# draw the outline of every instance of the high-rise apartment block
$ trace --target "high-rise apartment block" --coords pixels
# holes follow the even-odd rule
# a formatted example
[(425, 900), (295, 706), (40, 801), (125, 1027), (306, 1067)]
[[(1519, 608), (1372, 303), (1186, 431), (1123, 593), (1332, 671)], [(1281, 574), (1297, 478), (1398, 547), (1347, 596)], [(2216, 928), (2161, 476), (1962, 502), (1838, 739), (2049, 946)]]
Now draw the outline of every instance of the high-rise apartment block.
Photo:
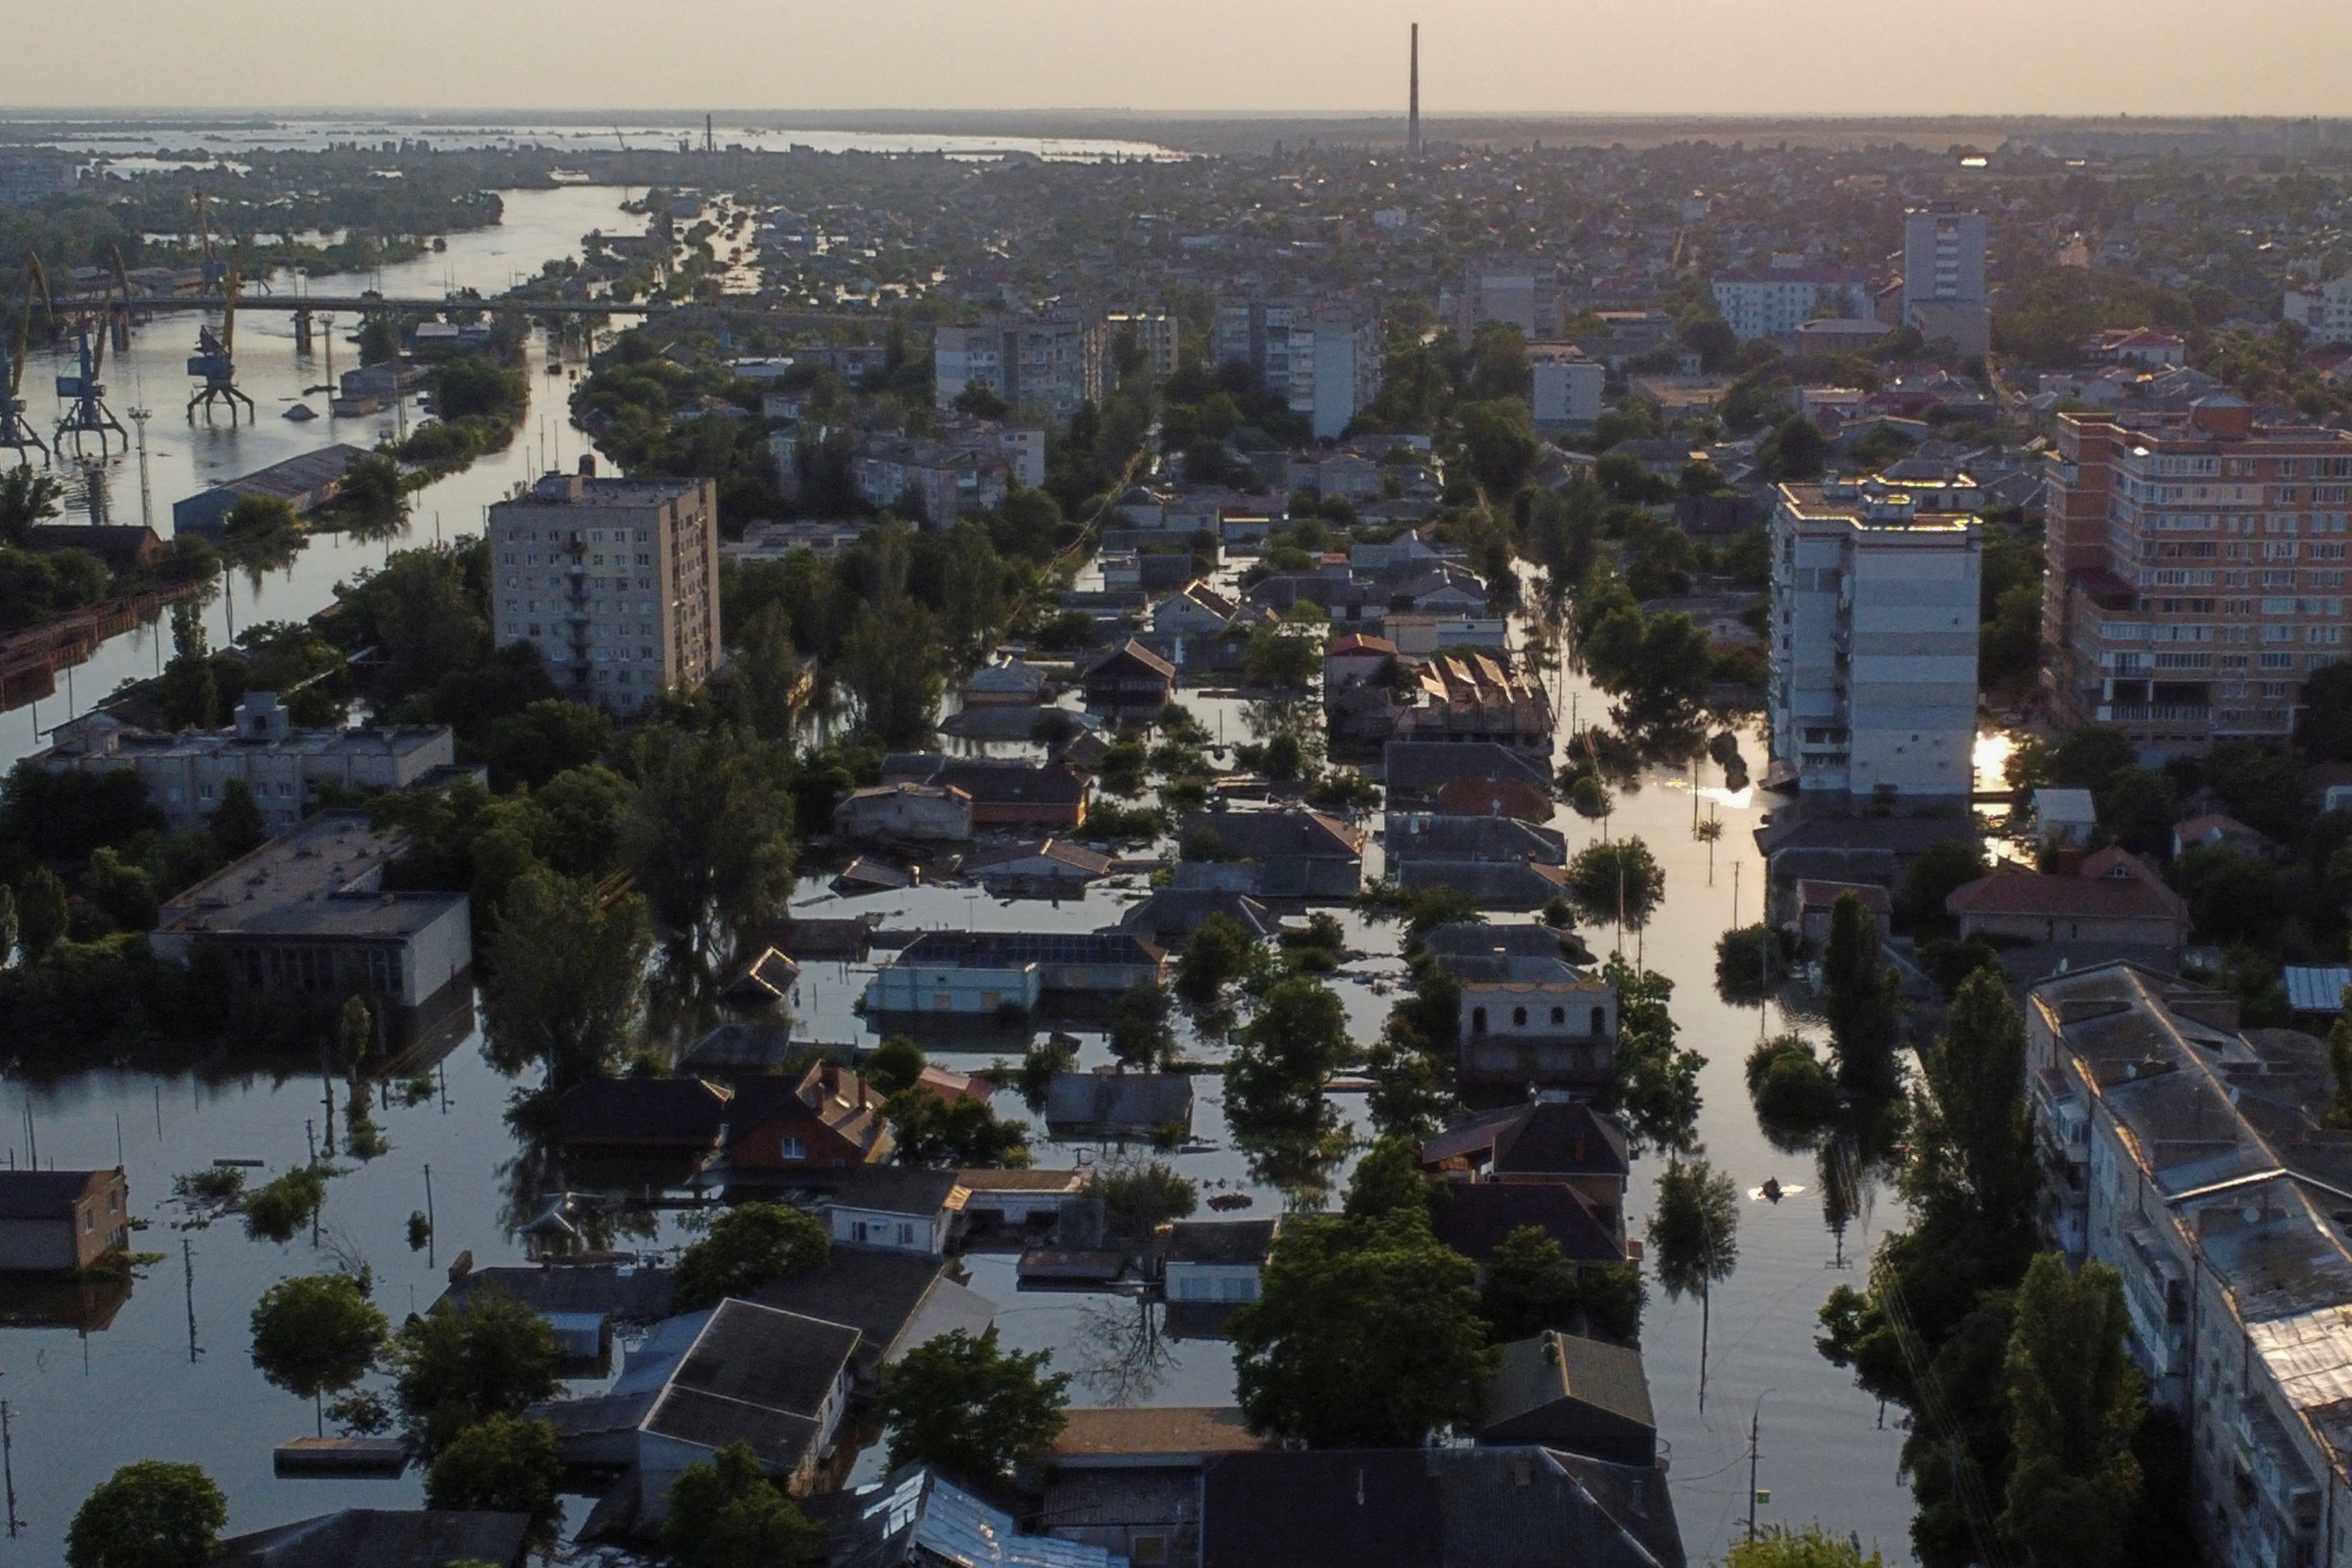
[(1218, 363), (1244, 363), (1295, 412), (1308, 417), (1316, 439), (1335, 439), (1380, 391), (1382, 370), (1380, 320), (1375, 309), (1353, 301), (1220, 301), (1213, 324), (1212, 348)]
[(2348, 521), (2352, 521), (2352, 434), (2307, 424), (2256, 424), (2252, 408), (2233, 396), (2217, 393), (2181, 413), (2063, 413), (2049, 480), (2044, 611), (2045, 674), (2066, 721), (2118, 726), (2151, 759), (2200, 751), (2217, 737), (2284, 738), (2294, 730), (2303, 679), (2345, 657)]
[(2306, 288), (2286, 290), (2283, 302), (2283, 317), (2306, 329), (2313, 341), (2321, 344), (2352, 343), (2352, 273)]
[(1466, 344), (1478, 327), (1491, 322), (1517, 326), (1529, 342), (1552, 337), (1559, 326), (1559, 293), (1552, 267), (1525, 262), (1496, 262), (1469, 268), (1456, 283), (1442, 292), (1441, 314), (1450, 315), (1460, 340)]
[(1983, 214), (1934, 208), (1910, 210), (1905, 216), (1903, 321), (1917, 329), (1929, 342), (1949, 340), (1965, 354), (1980, 357), (1990, 347), (1990, 312), (1986, 274), (1987, 226)]
[(1100, 399), (1103, 329), (1099, 318), (1074, 310), (1024, 320), (993, 319), (974, 325), (941, 326), (935, 334), (935, 401), (940, 409), (949, 408), (969, 385), (977, 384), (1016, 406), (1034, 404), (1055, 420), (1066, 420), (1084, 402)]
[(1113, 312), (1105, 318), (1102, 333), (1103, 350), (1106, 361), (1101, 378), (1106, 388), (1112, 386), (1116, 368), (1114, 357), (1122, 340), (1130, 335), (1154, 381), (1164, 381), (1174, 373), (1178, 361), (1180, 322), (1173, 315), (1163, 309)]
[(1732, 271), (1715, 276), (1710, 286), (1718, 312), (1740, 340), (1793, 335), (1800, 324), (1818, 319), (1860, 319), (1872, 315), (1873, 291), (1867, 277), (1828, 268), (1776, 266), (1766, 269)]
[(1893, 483), (1871, 481), (1781, 486), (1770, 525), (1772, 559), (1769, 704), (1771, 776), (1812, 790), (1862, 797), (1964, 797), (1970, 791), (1976, 712), (1981, 545), (1977, 523), (1967, 513), (1924, 511), (1916, 495)]
[(548, 474), (523, 495), (489, 507), (494, 626), (500, 645), (527, 642), (537, 649), (560, 689), (573, 699), (627, 715), (663, 693), (698, 689), (720, 662), (716, 485), (708, 479), (602, 479), (584, 475)]

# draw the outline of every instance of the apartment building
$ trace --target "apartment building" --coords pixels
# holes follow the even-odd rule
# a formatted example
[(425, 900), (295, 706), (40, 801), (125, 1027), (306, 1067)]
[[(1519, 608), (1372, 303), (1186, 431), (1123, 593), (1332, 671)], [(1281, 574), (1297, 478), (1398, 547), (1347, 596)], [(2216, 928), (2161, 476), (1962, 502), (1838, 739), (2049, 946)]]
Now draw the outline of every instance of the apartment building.
[(2108, 723), (2125, 730), (2150, 759), (2200, 751), (2219, 737), (2283, 740), (2293, 732), (2304, 678), (2345, 657), (2347, 549), (2352, 539), (2352, 433), (2299, 424), (2260, 424), (2242, 399), (2215, 393), (2183, 413), (2063, 413), (2048, 480), (2043, 668), (2065, 723)]
[(587, 473), (547, 475), (522, 496), (492, 505), (488, 512), (496, 636), (502, 645), (523, 641), (536, 647), (560, 689), (572, 698), (625, 715), (636, 711), (661, 693), (698, 689), (721, 661), (715, 482), (705, 479), (603, 479)]
[(2315, 343), (2352, 343), (2352, 272), (2306, 288), (2286, 290), (2283, 302), (2283, 317), (2306, 329)]
[(852, 463), (852, 478), (857, 496), (871, 506), (895, 509), (937, 530), (950, 528), (964, 513), (1000, 507), (1007, 497), (1010, 466), (990, 444), (921, 439), (895, 435), (871, 440)]
[(1770, 777), (1808, 789), (1856, 796), (1958, 797), (1970, 790), (1976, 710), (1981, 540), (1972, 517), (1929, 510), (1900, 485), (1875, 480), (1780, 486), (1771, 520)]
[(992, 319), (980, 324), (940, 327), (935, 336), (935, 400), (940, 409), (949, 408), (969, 385), (980, 385), (1016, 406), (1034, 403), (1055, 420), (1066, 420), (1082, 402), (1099, 400), (1102, 392), (1103, 329), (1099, 318), (1069, 309), (1027, 319)]
[(1559, 319), (1559, 288), (1552, 267), (1524, 262), (1500, 261), (1470, 268), (1441, 296), (1440, 314), (1451, 319), (1460, 340), (1466, 344), (1479, 326), (1492, 322), (1517, 326), (1528, 342), (1549, 338), (1557, 329)]
[(1917, 328), (1929, 343), (1950, 339), (1963, 354), (1979, 356), (1989, 350), (1990, 321), (1986, 276), (1987, 223), (1983, 214), (1940, 207), (1910, 210), (1906, 214), (1902, 305), (1904, 323)]
[(2231, 1563), (2340, 1564), (2352, 1561), (2352, 1144), (2315, 1123), (2334, 1087), (2320, 1040), (2283, 1029), (2242, 1030), (2237, 998), (2127, 964), (2109, 964), (2052, 977), (2029, 992), (2027, 1081), (2045, 1238), (2074, 1263), (2095, 1259), (2119, 1273), (2128, 1318), (2127, 1348), (2145, 1375), (2148, 1401), (2179, 1416), (2189, 1435), (2190, 1511), (2209, 1561)]
[(1601, 361), (1588, 359), (1571, 346), (1538, 345), (1531, 349), (1531, 412), (1538, 433), (1549, 435), (1572, 428), (1590, 427), (1598, 422), (1605, 393), (1607, 369)]
[(1219, 363), (1246, 363), (1271, 392), (1286, 396), (1289, 409), (1308, 418), (1317, 440), (1335, 439), (1379, 392), (1382, 371), (1380, 319), (1371, 306), (1344, 300), (1220, 301), (1213, 326), (1212, 347)]
[(1165, 309), (1113, 312), (1105, 318), (1102, 336), (1106, 362), (1101, 376), (1106, 386), (1112, 384), (1114, 366), (1108, 361), (1118, 344), (1130, 333), (1146, 366), (1156, 382), (1172, 376), (1177, 366), (1180, 322)]
[(1825, 268), (1776, 267), (1763, 269), (1728, 271), (1711, 279), (1711, 289), (1718, 312), (1740, 340), (1793, 335), (1802, 322), (1821, 318), (1864, 319), (1873, 314), (1873, 292), (1866, 276)]

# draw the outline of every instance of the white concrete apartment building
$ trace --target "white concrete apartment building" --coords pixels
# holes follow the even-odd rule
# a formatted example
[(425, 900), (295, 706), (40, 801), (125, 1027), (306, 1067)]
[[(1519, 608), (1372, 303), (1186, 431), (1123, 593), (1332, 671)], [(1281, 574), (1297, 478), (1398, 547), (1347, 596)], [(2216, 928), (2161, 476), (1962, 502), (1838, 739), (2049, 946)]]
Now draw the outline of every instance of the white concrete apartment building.
[(2027, 1095), (2040, 1173), (2040, 1225), (2072, 1265), (2094, 1259), (2118, 1271), (2128, 1317), (2127, 1349), (2144, 1374), (2149, 1403), (2179, 1415), (2189, 1434), (2191, 1516), (2210, 1562), (2294, 1567), (2352, 1563), (2352, 1143), (2315, 1124), (2333, 1087), (2321, 1041), (2286, 1030), (2241, 1030), (2236, 998), (2120, 962), (2050, 978), (2028, 993)]
[(2315, 343), (2352, 343), (2352, 272), (2308, 288), (2286, 290), (2283, 301), (2283, 318), (2305, 328)]
[(1113, 312), (1105, 318), (1102, 337), (1106, 361), (1101, 372), (1104, 386), (1111, 385), (1114, 369), (1109, 358), (1120, 338), (1130, 330), (1154, 381), (1163, 381), (1172, 375), (1177, 368), (1180, 324), (1176, 318), (1164, 309)]
[(1219, 301), (1211, 340), (1218, 362), (1248, 364), (1271, 392), (1285, 396), (1290, 409), (1307, 417), (1317, 440), (1335, 439), (1380, 391), (1383, 366), (1379, 315), (1370, 306), (1346, 300)]
[(697, 690), (721, 662), (715, 482), (705, 479), (601, 479), (587, 474), (550, 474), (518, 498), (493, 504), (488, 516), (496, 636), (501, 645), (525, 642), (538, 649), (551, 675), (566, 695), (623, 715), (635, 712), (663, 692)]
[(1983, 214), (1937, 207), (1909, 210), (1906, 214), (1902, 305), (1904, 323), (1916, 327), (1930, 343), (1948, 339), (1966, 355), (1980, 356), (1990, 349), (1990, 320), (1986, 276), (1987, 222)]
[(992, 319), (978, 324), (939, 327), (935, 335), (935, 402), (940, 409), (950, 408), (968, 385), (978, 384), (1016, 406), (1035, 405), (1055, 420), (1066, 420), (1081, 403), (1100, 399), (1103, 338), (1100, 319), (1074, 309), (1027, 319)]
[(1710, 285), (1718, 312), (1740, 340), (1792, 335), (1801, 323), (1821, 318), (1855, 319), (1872, 316), (1873, 292), (1866, 276), (1828, 268), (1775, 267), (1763, 269), (1735, 270), (1715, 276)]
[(1770, 777), (1812, 790), (1855, 796), (1964, 797), (1970, 790), (1976, 711), (1981, 541), (1972, 517), (1919, 510), (1913, 495), (1895, 485), (1871, 481), (1780, 486), (1771, 522)]
[(2285, 740), (2294, 727), (2304, 678), (2345, 658), (2347, 553), (2352, 530), (2352, 434), (2312, 425), (2259, 425), (2242, 400), (2217, 393), (2181, 413), (2063, 413), (2048, 479), (2043, 670), (2066, 723), (2107, 723), (2124, 729), (2150, 759), (2198, 752), (2220, 737)]
[(1538, 347), (1531, 349), (1531, 413), (1538, 432), (1546, 434), (1596, 423), (1601, 411), (1607, 375), (1606, 366), (1570, 349)]

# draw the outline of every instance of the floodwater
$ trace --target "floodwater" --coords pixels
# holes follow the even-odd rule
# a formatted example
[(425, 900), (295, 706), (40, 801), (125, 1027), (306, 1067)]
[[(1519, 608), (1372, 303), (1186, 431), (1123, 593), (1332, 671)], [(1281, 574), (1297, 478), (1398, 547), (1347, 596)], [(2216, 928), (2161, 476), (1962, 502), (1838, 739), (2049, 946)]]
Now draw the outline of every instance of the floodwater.
[[(172, 504), (210, 486), (340, 441), (366, 448), (394, 434), (400, 419), (391, 410), (363, 418), (331, 418), (324, 393), (305, 393), (358, 365), (354, 319), (319, 332), (312, 355), (296, 353), (290, 313), (250, 310), (238, 318), (236, 355), (239, 382), (254, 401), (258, 417), (248, 423), (187, 421), (184, 410), (194, 385), (184, 372), (201, 318), (183, 310), (135, 327), (129, 354), (109, 357), (102, 374), (116, 417), (135, 436), (134, 408), (147, 407), (147, 503), (142, 507), (140, 458), (118, 440), (94, 476), (100, 509), (114, 522), (149, 519), (169, 538)], [(238, 572), (204, 611), (206, 632), (215, 648), (230, 642), (232, 630), (268, 619), (304, 619), (331, 601), (333, 583), (381, 561), (389, 549), (481, 532), (485, 507), (548, 466), (571, 464), (589, 447), (564, 413), (572, 376), (547, 376), (548, 339), (534, 332), (526, 349), (533, 403), (513, 444), (413, 496), (410, 528), (403, 538), (365, 544), (341, 535), (318, 535), (290, 566), (255, 580)], [(457, 287), (501, 292), (552, 258), (578, 256), (580, 237), (592, 229), (635, 231), (644, 221), (618, 210), (631, 191), (603, 185), (503, 193), (504, 220), (498, 227), (448, 236), (447, 250), (363, 274), (274, 280), (277, 290), (345, 296), (373, 288), (394, 298), (438, 298)], [(59, 675), (53, 696), (0, 714), (0, 768), (39, 747), (48, 728), (94, 705), (123, 682), (154, 674), (169, 653), (169, 620), (110, 639), (89, 662)], [(36, 354), (24, 379), (30, 412), (46, 438), (59, 413), (49, 392), (68, 356)], [(55, 470), (69, 487), (59, 521), (88, 520), (94, 470), (69, 458)], [(303, 423), (281, 417), (299, 399), (320, 417)]]

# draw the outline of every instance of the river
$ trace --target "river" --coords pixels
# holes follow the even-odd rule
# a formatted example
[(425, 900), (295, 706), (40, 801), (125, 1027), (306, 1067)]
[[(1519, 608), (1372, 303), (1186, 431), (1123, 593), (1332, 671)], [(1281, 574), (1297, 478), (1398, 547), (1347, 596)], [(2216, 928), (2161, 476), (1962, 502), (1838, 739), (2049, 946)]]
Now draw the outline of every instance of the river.
[[(331, 417), (324, 394), (303, 395), (358, 364), (354, 319), (319, 334), (312, 355), (296, 353), (291, 313), (252, 310), (238, 319), (236, 353), (239, 382), (255, 402), (258, 417), (247, 423), (189, 422), (183, 412), (192, 387), (184, 364), (194, 350), (199, 318), (191, 311), (161, 316), (135, 329), (129, 353), (110, 357), (102, 373), (111, 407), (127, 430), (137, 431), (130, 411), (147, 406), (147, 512), (158, 532), (170, 538), (172, 503), (215, 484), (339, 441), (367, 448), (395, 431), (393, 413), (356, 419)], [(571, 464), (588, 445), (563, 412), (571, 378), (544, 375), (548, 340), (534, 332), (526, 349), (534, 402), (514, 444), (415, 494), (406, 537), (366, 545), (341, 535), (317, 535), (289, 567), (255, 580), (240, 572), (205, 610), (205, 629), (216, 648), (229, 642), (232, 629), (268, 620), (304, 619), (331, 601), (333, 584), (382, 559), (390, 548), (480, 531), (485, 508), (550, 464)], [(500, 293), (551, 259), (578, 256), (580, 237), (592, 229), (635, 230), (643, 221), (618, 210), (630, 193), (615, 186), (503, 192), (504, 221), (495, 227), (449, 235), (446, 251), (360, 275), (274, 279), (276, 289), (346, 297), (373, 288), (393, 297), (437, 298), (457, 287)], [(87, 662), (58, 676), (54, 696), (0, 715), (0, 768), (40, 747), (48, 728), (95, 704), (124, 682), (153, 674), (168, 653), (169, 620), (110, 639)], [(97, 474), (104, 513), (117, 522), (142, 517), (140, 459), (118, 441)], [(24, 379), (33, 416), (46, 435), (57, 417), (48, 391), (67, 357), (36, 354)], [(87, 520), (92, 470), (66, 461), (57, 469), (69, 487), (63, 520)], [(321, 417), (303, 423), (281, 417), (298, 399)]]

